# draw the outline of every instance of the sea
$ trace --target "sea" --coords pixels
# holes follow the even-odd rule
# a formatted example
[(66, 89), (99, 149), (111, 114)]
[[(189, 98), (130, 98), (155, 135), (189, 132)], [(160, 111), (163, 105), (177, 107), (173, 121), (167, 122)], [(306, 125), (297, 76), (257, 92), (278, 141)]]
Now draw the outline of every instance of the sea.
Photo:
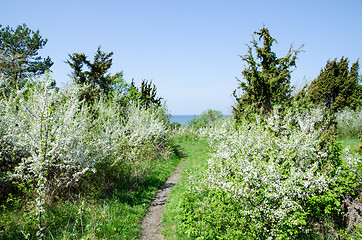
[(187, 125), (189, 121), (194, 120), (192, 119), (197, 118), (201, 116), (199, 115), (172, 115), (170, 119), (170, 123), (175, 122), (177, 122), (181, 124)]

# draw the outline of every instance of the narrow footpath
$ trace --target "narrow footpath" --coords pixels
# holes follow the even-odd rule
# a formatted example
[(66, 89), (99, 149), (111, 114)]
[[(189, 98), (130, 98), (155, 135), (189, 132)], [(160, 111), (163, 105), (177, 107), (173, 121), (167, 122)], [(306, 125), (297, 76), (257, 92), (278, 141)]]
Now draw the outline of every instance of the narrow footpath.
[(162, 218), (164, 210), (164, 206), (171, 191), (173, 187), (177, 184), (182, 172), (185, 163), (181, 163), (178, 167), (172, 174), (170, 178), (165, 182), (164, 186), (159, 189), (157, 194), (151, 204), (148, 212), (142, 222), (141, 228), (142, 230), (141, 240), (158, 240), (163, 239), (161, 232), (160, 234)]

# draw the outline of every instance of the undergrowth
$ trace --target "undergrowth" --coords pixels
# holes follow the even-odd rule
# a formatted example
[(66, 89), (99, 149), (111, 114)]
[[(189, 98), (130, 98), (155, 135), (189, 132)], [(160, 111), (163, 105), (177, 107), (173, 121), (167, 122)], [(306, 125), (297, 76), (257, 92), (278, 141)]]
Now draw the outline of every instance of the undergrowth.
[[(151, 172), (145, 177), (143, 182), (139, 184), (137, 188), (132, 190), (132, 186), (125, 186), (101, 197), (91, 196), (75, 196), (71, 199), (63, 200), (59, 198), (50, 205), (46, 205), (46, 215), (43, 224), (46, 228), (45, 233), (48, 239), (138, 239), (140, 235), (140, 225), (149, 205), (156, 193), (158, 188), (165, 182), (182, 159), (182, 155), (177, 146), (174, 146), (173, 153), (168, 161), (162, 161), (154, 162)], [(14, 199), (13, 209), (3, 207), (1, 211), (0, 224), (0, 239), (37, 239), (36, 234), (37, 228), (32, 209), (26, 209), (20, 206), (16, 207), (16, 199)]]

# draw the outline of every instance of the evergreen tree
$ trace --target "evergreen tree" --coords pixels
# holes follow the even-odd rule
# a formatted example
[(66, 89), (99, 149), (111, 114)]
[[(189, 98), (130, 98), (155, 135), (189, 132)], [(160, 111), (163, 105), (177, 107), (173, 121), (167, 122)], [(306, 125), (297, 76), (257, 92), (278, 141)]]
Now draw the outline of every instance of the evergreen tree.
[(161, 103), (162, 98), (156, 96), (157, 94), (157, 90), (156, 86), (152, 83), (152, 81), (148, 82), (147, 80), (143, 80), (140, 89), (138, 89), (135, 85), (133, 81), (132, 80), (131, 87), (131, 88), (129, 92), (130, 100), (139, 102), (139, 103), (147, 109), (149, 108), (156, 107), (156, 108), (160, 107), (162, 102)]
[(8, 82), (10, 86), (14, 88), (16, 87), (21, 88), (23, 85), (27, 76), (39, 75), (50, 69), (53, 63), (49, 57), (42, 59), (42, 57), (38, 56), (38, 50), (42, 49), (47, 42), (47, 39), (43, 39), (40, 35), (38, 30), (34, 32), (28, 28), (25, 24), (19, 26), (14, 30), (8, 26), (3, 28), (0, 24), (0, 73)]
[[(247, 63), (247, 67), (241, 72), (247, 82), (244, 82), (238, 79), (239, 85), (237, 89), (241, 89), (243, 93), (240, 97), (238, 97), (235, 90), (233, 95), (236, 98), (237, 104), (233, 109), (234, 117), (237, 119), (241, 118), (245, 112), (251, 111), (265, 114), (269, 113), (275, 104), (282, 104), (290, 100), (293, 88), (290, 84), (291, 72), (290, 68), (296, 66), (296, 58), (301, 49), (293, 50), (291, 46), (286, 56), (282, 58), (278, 58), (271, 48), (276, 39), (272, 38), (267, 28), (263, 27), (259, 32), (253, 32), (258, 37), (258, 41), (253, 37), (250, 47), (248, 44), (248, 54), (240, 57)], [(254, 55), (253, 49), (256, 52), (256, 58)], [(260, 41), (262, 44), (260, 47)]]
[(107, 96), (112, 89), (113, 84), (118, 79), (122, 77), (122, 72), (119, 72), (114, 75), (107, 73), (112, 65), (112, 58), (113, 52), (107, 53), (101, 51), (101, 46), (99, 46), (92, 62), (86, 58), (88, 57), (83, 53), (79, 54), (79, 53), (68, 54), (70, 59), (65, 62), (72, 68), (72, 76), (76, 84), (86, 85), (86, 90), (82, 94), (81, 98), (86, 100), (92, 102), (96, 99), (102, 94)]
[(353, 64), (349, 70), (349, 59), (342, 57), (338, 62), (336, 58), (332, 61), (329, 60), (316, 79), (312, 81), (307, 91), (307, 96), (312, 103), (325, 105), (328, 108), (333, 111), (341, 110), (342, 108), (347, 107), (354, 109), (360, 105), (360, 99), (361, 87), (359, 84), (359, 78), (358, 74), (359, 66), (358, 60)]

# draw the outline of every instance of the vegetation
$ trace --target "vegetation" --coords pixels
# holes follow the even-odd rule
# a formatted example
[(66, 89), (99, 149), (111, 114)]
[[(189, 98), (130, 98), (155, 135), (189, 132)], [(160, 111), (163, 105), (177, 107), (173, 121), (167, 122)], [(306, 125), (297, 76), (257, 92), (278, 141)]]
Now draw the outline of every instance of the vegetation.
[(139, 89), (135, 86), (134, 82), (132, 80), (131, 87), (131, 92), (130, 97), (132, 101), (136, 101), (138, 102), (147, 109), (155, 107), (157, 108), (161, 106), (162, 102), (161, 103), (162, 98), (156, 96), (157, 94), (157, 90), (156, 86), (152, 84), (152, 82), (153, 81), (149, 82), (147, 80), (143, 80)]
[(30, 30), (25, 24), (23, 24), (14, 29), (8, 26), (3, 28), (0, 24), (0, 76), (8, 81), (3, 83), (12, 88), (21, 88), (25, 83), (28, 76), (34, 76), (44, 74), (45, 71), (50, 69), (53, 63), (49, 57), (42, 59), (38, 54), (38, 50), (42, 49), (47, 42), (47, 39), (43, 39), (40, 35), (39, 30), (35, 31)]
[[(0, 197), (1, 212), (0, 225), (0, 239), (35, 239), (102, 238), (113, 239), (138, 237), (140, 233), (140, 222), (156, 190), (167, 178), (180, 160), (173, 145), (167, 122), (168, 116), (166, 107), (156, 95), (156, 87), (144, 81), (140, 89), (124, 81), (121, 72), (111, 76), (108, 71), (112, 64), (112, 53), (103, 53), (99, 47), (94, 57), (94, 61), (89, 61), (84, 54), (72, 54), (67, 62), (73, 70), (73, 81), (62, 89), (54, 88), (54, 81), (47, 72), (42, 78), (36, 77), (22, 78), (22, 87), (9, 88), (7, 72), (3, 70), (0, 80), (0, 93), (2, 97), (0, 101), (0, 144), (1, 148)], [(34, 37), (42, 47), (45, 43), (36, 31)], [(6, 42), (14, 36), (2, 34), (2, 42)], [(106, 219), (104, 214), (115, 220)], [(120, 211), (126, 214), (124, 219)], [(36, 75), (41, 75), (40, 69)]]
[[(45, 233), (48, 239), (138, 239), (141, 233), (140, 228), (141, 221), (145, 214), (151, 201), (157, 192), (158, 188), (162, 185), (182, 159), (175, 147), (175, 154), (171, 154), (169, 161), (161, 161), (153, 162), (150, 171), (139, 186), (131, 191), (127, 186), (120, 187), (115, 191), (101, 197), (93, 196), (92, 192), (86, 192), (92, 196), (75, 195), (71, 198), (67, 199), (59, 199), (50, 204), (46, 204), (44, 221)], [(26, 206), (15, 208), (16, 204), (20, 204), (21, 200), (13, 197), (8, 199), (8, 206), (11, 202), (12, 208), (1, 209), (0, 228), (0, 235), (1, 239), (26, 239), (26, 235), (31, 239), (35, 239), (36, 221), (31, 211)]]
[(189, 127), (190, 126), (197, 129), (208, 127), (212, 127), (212, 125), (215, 121), (219, 120), (222, 116), (222, 112), (217, 110), (208, 109), (208, 110), (202, 112), (202, 113), (200, 116), (200, 117), (192, 119), (189, 123)]
[[(153, 171), (159, 164), (167, 166), (166, 162), (172, 152), (170, 134), (163, 120), (163, 109), (147, 110), (136, 103), (131, 103), (124, 109), (120, 109), (117, 101), (101, 98), (90, 107), (84, 104), (79, 98), (79, 94), (84, 90), (80, 85), (72, 84), (58, 91), (51, 88), (53, 80), (47, 75), (43, 81), (35, 81), (26, 85), (20, 90), (14, 90), (9, 98), (3, 98), (0, 103), (1, 115), (2, 163), (1, 181), (3, 212), (7, 213), (13, 208), (29, 215), (29, 220), (26, 216), (25, 221), (30, 221), (30, 226), (19, 227), (15, 236), (20, 236), (21, 230), (32, 238), (36, 236), (43, 238), (57, 233), (50, 232), (52, 222), (47, 221), (51, 214), (48, 209), (55, 203), (59, 201), (66, 201), (78, 196), (89, 202), (92, 198), (101, 199), (120, 191), (124, 191), (134, 194), (140, 189)], [(13, 239), (7, 233), (13, 222), (6, 218), (4, 213), (2, 238)], [(93, 110), (97, 110), (97, 115), (93, 116)], [(14, 200), (16, 204), (5, 204)]]
[[(60, 89), (54, 87), (55, 82), (45, 70), (51, 66), (51, 61), (36, 57), (38, 50), (47, 42), (23, 25), (14, 30), (8, 27), (1, 31), (0, 95), (0, 239), (137, 239), (140, 235), (140, 223), (158, 188), (182, 159), (186, 160), (182, 179), (174, 189), (167, 205), (163, 221), (165, 239), (356, 239), (362, 237), (362, 196), (362, 164), (360, 140), (362, 136), (361, 78), (358, 74), (358, 60), (349, 70), (347, 57), (329, 62), (316, 79), (292, 99), (291, 93), (290, 74), (300, 50), (290, 49), (286, 57), (278, 59), (271, 49), (274, 40), (265, 26), (254, 34), (259, 38), (253, 39), (248, 54), (241, 57), (249, 65), (242, 71), (246, 82), (240, 81), (238, 88), (243, 92), (239, 98), (234, 91), (237, 101), (232, 118), (222, 117), (222, 112), (208, 109), (187, 125), (171, 125), (166, 107), (158, 96), (156, 86), (144, 79), (139, 87), (124, 80), (121, 71), (113, 75), (107, 73), (112, 65), (112, 53), (102, 52), (99, 46), (92, 62), (83, 54), (72, 53), (67, 61), (72, 70), (73, 82)], [(33, 42), (32, 56), (20, 51), (14, 55), (33, 60), (29, 62), (6, 62), (10, 55), (6, 52), (12, 42), (16, 48), (15, 40)]]
[(344, 110), (339, 111), (334, 115), (336, 115), (337, 127), (339, 131), (339, 134), (343, 137), (347, 137), (351, 138), (353, 137), (357, 138), (360, 133), (361, 135), (362, 131), (362, 108), (356, 109), (358, 110), (354, 110), (347, 108), (342, 109)]
[(199, 138), (191, 139), (179, 138), (177, 142), (184, 154), (184, 164), (185, 164), (182, 176), (177, 185), (173, 188), (172, 192), (169, 197), (165, 206), (165, 211), (162, 222), (163, 229), (162, 233), (165, 239), (178, 239), (178, 233), (182, 235), (183, 238), (187, 236), (181, 232), (179, 227), (182, 222), (181, 215), (182, 217), (182, 208), (180, 204), (185, 191), (187, 190), (187, 186), (188, 180), (190, 176), (194, 177), (198, 172), (204, 172), (207, 166), (207, 161), (210, 156), (210, 149), (207, 141)]
[[(65, 62), (72, 68), (72, 77), (75, 83), (80, 84), (86, 87), (81, 94), (81, 99), (92, 102), (97, 100), (102, 95), (107, 96), (112, 89), (112, 84), (117, 79), (122, 77), (122, 72), (117, 73), (113, 76), (106, 72), (112, 67), (112, 58), (113, 52), (109, 53), (102, 52), (100, 46), (99, 46), (92, 62), (88, 60), (86, 55), (82, 53), (80, 54), (77, 53), (69, 54), (70, 59)], [(85, 66), (88, 70), (84, 69)]]
[(358, 76), (359, 65), (358, 61), (352, 64), (351, 69), (349, 69), (349, 59), (342, 57), (338, 62), (336, 58), (332, 61), (328, 61), (324, 69), (322, 69), (318, 77), (313, 81), (311, 83), (307, 90), (307, 96), (314, 105), (323, 105), (335, 112), (344, 108), (347, 107), (355, 109), (361, 104), (360, 94), (361, 94)]
[[(296, 60), (297, 56), (300, 52), (300, 49), (296, 50), (290, 49), (286, 56), (282, 58), (278, 58), (271, 48), (276, 39), (272, 38), (267, 28), (264, 27), (258, 32), (253, 33), (258, 36), (258, 40), (254, 38), (251, 42), (252, 46), (249, 46), (248, 54), (240, 57), (246, 62), (247, 66), (242, 73), (246, 81), (246, 82), (239, 80), (239, 84), (238, 89), (242, 89), (242, 96), (238, 97), (235, 89), (234, 93), (237, 103), (233, 110), (234, 116), (237, 120), (241, 119), (249, 113), (252, 112), (256, 112), (264, 114), (268, 114), (276, 104), (283, 104), (287, 102), (291, 99), (291, 93), (293, 89), (290, 84), (291, 72), (290, 68), (296, 66)], [(254, 57), (254, 50), (256, 53), (256, 57)], [(261, 41), (263, 46), (259, 46)]]
[(255, 115), (256, 122), (245, 121), (236, 123), (232, 118), (214, 123), (212, 128), (205, 128), (200, 133), (208, 140), (213, 152), (203, 172), (200, 168), (188, 171), (188, 181), (182, 182), (180, 187), (176, 188), (170, 201), (169, 212), (165, 212), (165, 234), (171, 239), (323, 239), (334, 239), (351, 237), (360, 234), (359, 222), (360, 216), (356, 211), (360, 208), (361, 170), (361, 157), (341, 149), (336, 140), (326, 130), (330, 118), (324, 109), (314, 109), (307, 111), (288, 111), (285, 116), (279, 109), (274, 109), (272, 114), (266, 119)]
[[(276, 75), (268, 67), (267, 55), (259, 59), (259, 64), (252, 56), (252, 48), (249, 47), (249, 55), (243, 57), (250, 67), (242, 72), (248, 82), (238, 85), (245, 92), (237, 101), (237, 105), (234, 109), (234, 119), (226, 119), (213, 122), (213, 124), (182, 132), (187, 132), (206, 139), (212, 147), (212, 152), (204, 171), (198, 168), (188, 172), (188, 181), (176, 189), (172, 196), (164, 219), (166, 239), (356, 239), (362, 235), (361, 224), (362, 217), (358, 209), (362, 209), (361, 200), (361, 156), (341, 147), (338, 137), (345, 146), (349, 145), (347, 137), (356, 137), (361, 133), (358, 101), (351, 105), (346, 101), (340, 103), (345, 109), (334, 108), (330, 105), (312, 102), (306, 87), (293, 101), (290, 95), (291, 88), (288, 81), (284, 81), (285, 87), (281, 98), (272, 100), (268, 97), (270, 92), (264, 91), (261, 79), (273, 79)], [(274, 40), (268, 34), (267, 29), (263, 28), (258, 34), (261, 40), (265, 35), (264, 46), (270, 46)], [(256, 40), (253, 40), (257, 54), (268, 53), (275, 56), (268, 48), (258, 48)], [(293, 60), (289, 66), (295, 66), (295, 58), (298, 51), (294, 51), (294, 55), (287, 55)], [(286, 68), (284, 72), (289, 80), (290, 76)], [(289, 102), (293, 107), (288, 109), (288, 104), (278, 105)], [(354, 89), (360, 89), (361, 85), (356, 85)]]

